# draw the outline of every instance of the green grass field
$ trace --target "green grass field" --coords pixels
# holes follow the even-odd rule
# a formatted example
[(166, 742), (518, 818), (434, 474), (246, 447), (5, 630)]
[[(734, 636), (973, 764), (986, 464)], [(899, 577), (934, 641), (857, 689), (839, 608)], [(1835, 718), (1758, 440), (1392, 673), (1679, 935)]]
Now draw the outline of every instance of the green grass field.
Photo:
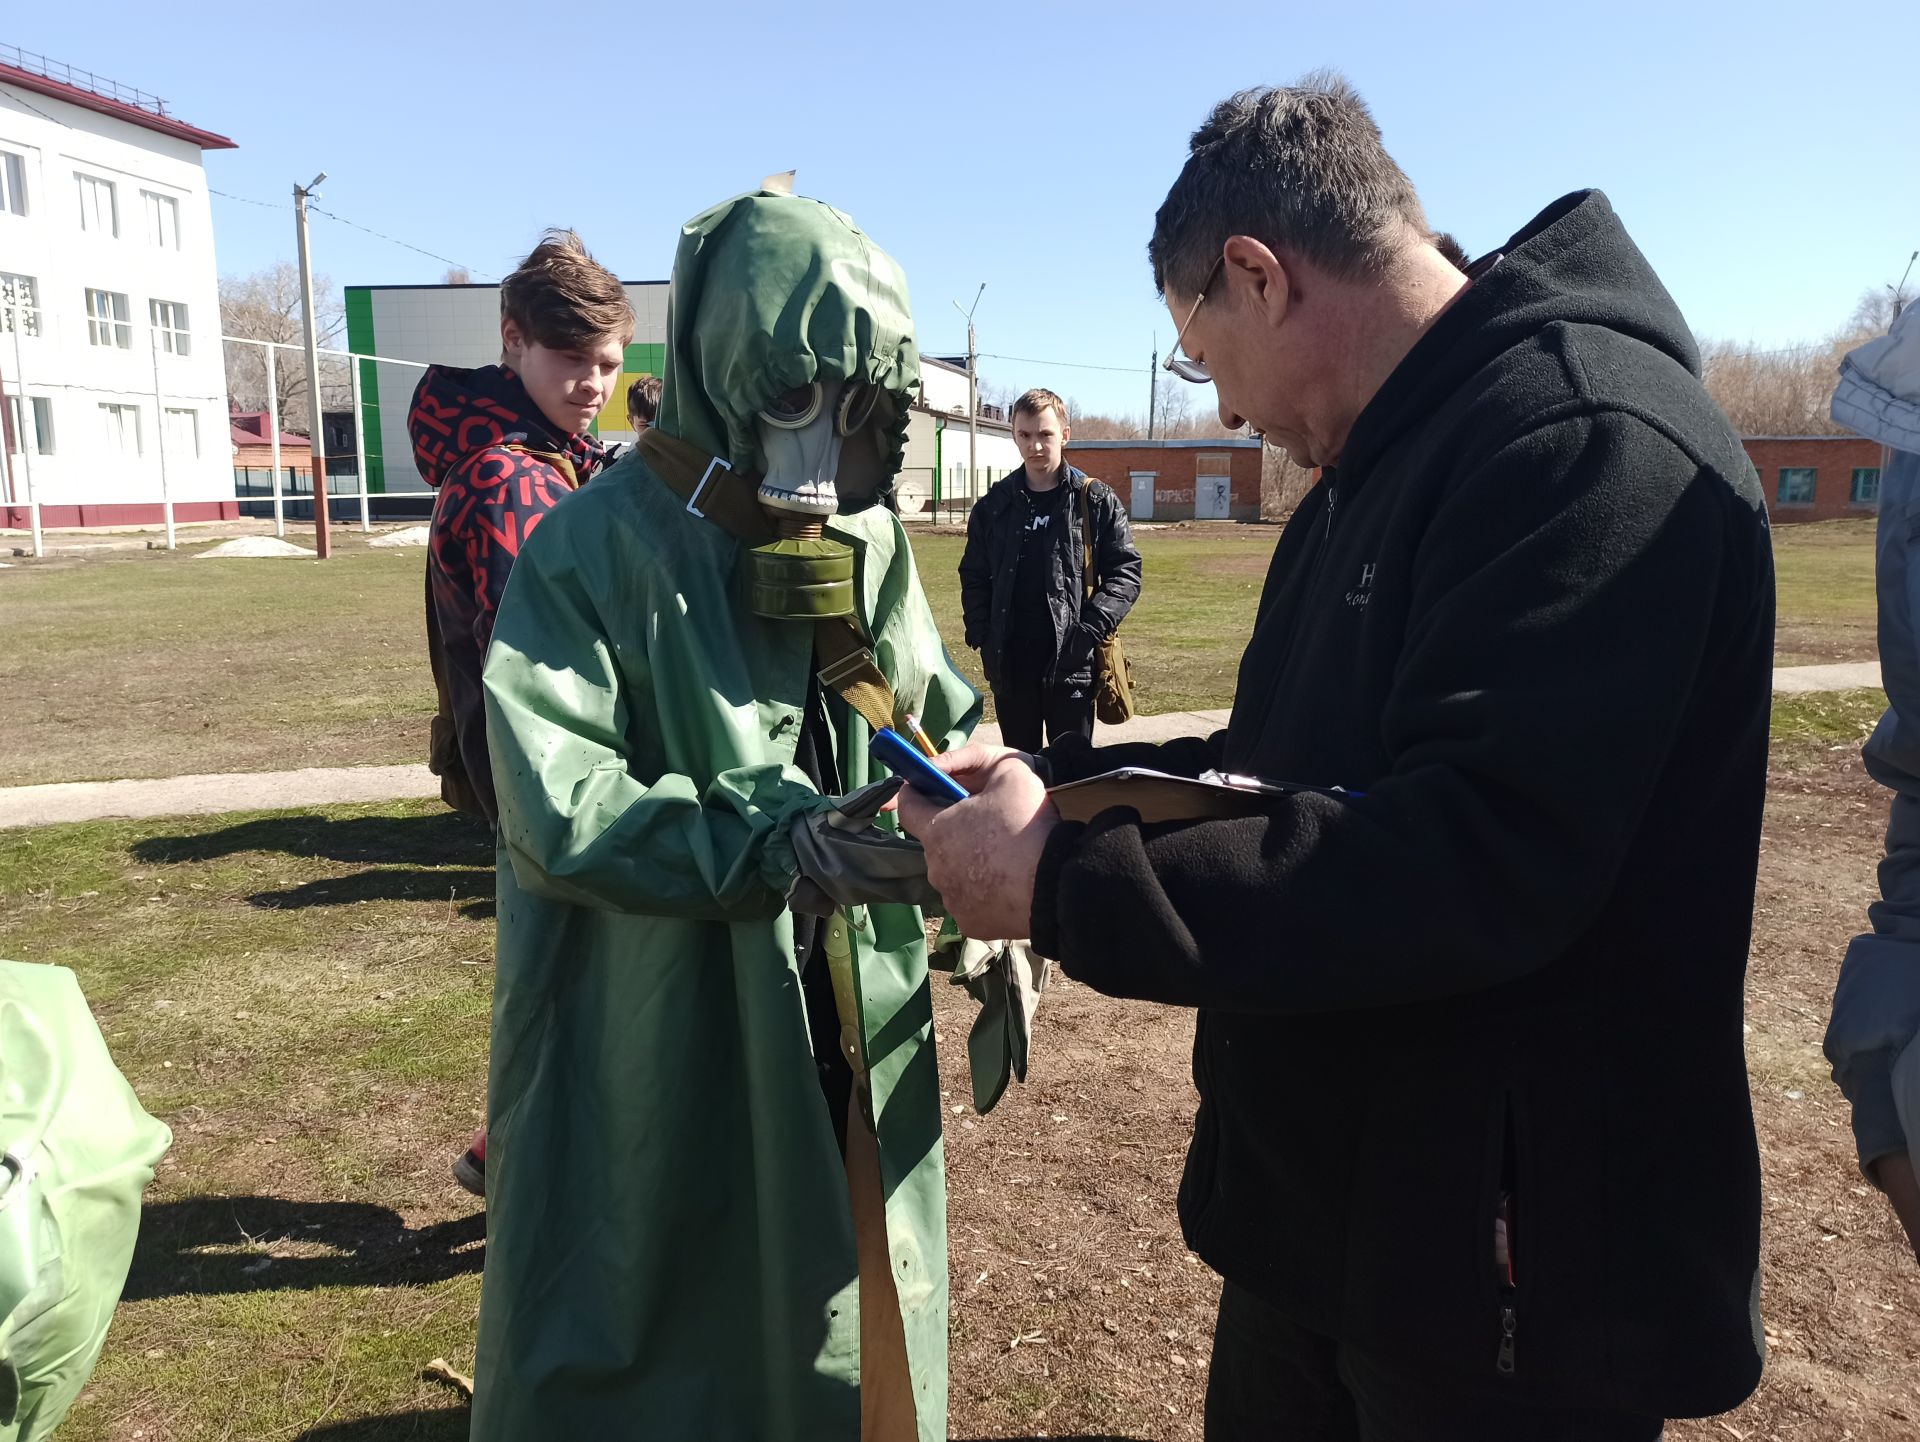
[[(66, 1442), (319, 1436), (328, 1419), (397, 1413), (381, 1437), (465, 1436), (457, 1400), (417, 1375), (437, 1355), (470, 1369), (483, 1227), (469, 1199), (452, 1188), (444, 1167), (481, 1114), (491, 990), (493, 851), (484, 831), (430, 803), (0, 831), (0, 956), (69, 965), (78, 975), (114, 1055), (148, 1109), (172, 1125), (175, 1141), (147, 1195), (140, 1247), (104, 1362), (60, 1437)], [(404, 1423), (415, 1410), (430, 1414), (419, 1431)]]
[[(176, 1135), (147, 1199), (140, 1250), (100, 1368), (60, 1436), (70, 1442), (280, 1438), (319, 1442), (449, 1442), (466, 1434), (466, 1409), (419, 1370), (437, 1356), (470, 1370), (484, 1245), (482, 1219), (445, 1170), (481, 1112), (492, 976), (492, 853), (483, 835), (436, 803), (407, 803), (0, 831), (0, 955), (72, 966), (135, 1090)], [(0, 571), (11, 685), (0, 689), (0, 731), (12, 781), (418, 759), (429, 695), (418, 629), (421, 553), (371, 551), (349, 536), (336, 562), (197, 562), (156, 553)], [(1150, 711), (1225, 704), (1275, 531), (1219, 527), (1143, 534), (1149, 589), (1127, 630)], [(954, 1315), (959, 1436), (1032, 1414), (1034, 1426), (1158, 1435), (1159, 1411), (1108, 1400), (1046, 1412), (1031, 1376), (1007, 1369), (1003, 1338), (1027, 1325), (988, 1297), (958, 1288)], [(1844, 659), (1871, 633), (1871, 531), (1847, 525), (1784, 531), (1779, 538), (1783, 630), (1809, 639), (1793, 659)], [(1775, 770), (1813, 772), (1858, 746), (1885, 703), (1878, 690), (1785, 697), (1774, 706)], [(980, 1195), (1008, 1122), (953, 1118), (950, 1165), (956, 1195)], [(957, 535), (926, 535), (915, 544), (937, 612), (957, 619)], [(1157, 1331), (1118, 1339), (1100, 1331), (1077, 1347), (1123, 1349), (1088, 1387), (1158, 1364)], [(963, 1007), (941, 986), (935, 1002), (950, 1037), (966, 1025)], [(1154, 1242), (1177, 1258), (1182, 1250), (1167, 1218)], [(1008, 1233), (1031, 1201), (1008, 1193)], [(1196, 1400), (1184, 1373), (1173, 1392), (1190, 1411)]]
[[(101, 559), (23, 562), (0, 574), (0, 614), (9, 683), (0, 689), (0, 753), (6, 784), (421, 761), (433, 698), (423, 647), (422, 551), (369, 549), (357, 533), (342, 530), (333, 560), (194, 560), (192, 550), (113, 553)], [(1228, 706), (1262, 580), (1279, 531), (1267, 526), (1202, 525), (1140, 532), (1147, 580), (1125, 633), (1143, 712)], [(1782, 664), (1872, 658), (1874, 639), (1871, 522), (1840, 522), (1782, 528), (1776, 535), (1780, 603), (1779, 654)], [(956, 569), (963, 539), (947, 532), (916, 534), (915, 553), (950, 652), (978, 685), (977, 659), (962, 646)]]

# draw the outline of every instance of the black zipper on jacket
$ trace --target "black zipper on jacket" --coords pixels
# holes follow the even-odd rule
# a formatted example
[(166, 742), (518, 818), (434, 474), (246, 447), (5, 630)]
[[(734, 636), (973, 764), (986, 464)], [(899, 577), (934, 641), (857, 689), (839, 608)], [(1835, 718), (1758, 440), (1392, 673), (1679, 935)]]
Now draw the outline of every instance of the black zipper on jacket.
[(1510, 1378), (1516, 1374), (1516, 1350), (1518, 1279), (1518, 1176), (1517, 1135), (1512, 1098), (1510, 1094), (1506, 1099), (1501, 1148), (1501, 1161), (1495, 1220), (1496, 1232), (1504, 1247), (1505, 1257), (1495, 1256), (1499, 1296), (1500, 1338), (1496, 1355), (1496, 1371), (1501, 1377)]
[(1497, 1371), (1504, 1376), (1515, 1375), (1515, 1335), (1517, 1328), (1517, 1309), (1508, 1294), (1500, 1311), (1502, 1333), (1496, 1364)]

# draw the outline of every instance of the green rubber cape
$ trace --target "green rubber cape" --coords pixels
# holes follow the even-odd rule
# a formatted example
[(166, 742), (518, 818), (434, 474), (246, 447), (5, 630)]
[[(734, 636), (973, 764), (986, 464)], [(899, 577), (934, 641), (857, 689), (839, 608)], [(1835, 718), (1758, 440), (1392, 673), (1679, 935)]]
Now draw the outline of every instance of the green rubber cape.
[[(829, 804), (792, 764), (811, 670), (812, 626), (752, 617), (737, 583), (741, 543), (694, 514), (634, 455), (553, 510), (523, 547), (499, 614), (485, 675), (489, 735), (500, 805), (499, 930), (489, 1089), (488, 1239), (471, 1436), (486, 1442), (552, 1437), (854, 1442), (861, 1434), (861, 1301), (848, 1181), (815, 1071), (785, 896), (796, 872), (789, 823)], [(808, 200), (758, 194), (727, 203), (687, 225), (674, 271), (671, 352), (659, 425), (688, 441), (748, 463), (753, 414), (772, 393), (818, 369), (883, 381), (905, 398), (917, 370), (900, 273), (840, 214)], [(922, 917), (910, 907), (877, 906), (846, 911), (884, 1194), (884, 1242), (905, 1339), (919, 1439), (946, 1438), (947, 1271), (940, 1110)], [(878, 505), (826, 525), (855, 554), (855, 604), (896, 693), (944, 743), (961, 741), (977, 721), (979, 699), (947, 661), (898, 519)], [(851, 790), (872, 778), (866, 723), (828, 693), (841, 781)]]
[(172, 1138), (168, 1129), (146, 1113), (114, 1063), (72, 972), (62, 967), (0, 961), (0, 1216), (0, 1442), (36, 1442), (53, 1434), (93, 1372), (127, 1276), (139, 1223), (142, 1193)]

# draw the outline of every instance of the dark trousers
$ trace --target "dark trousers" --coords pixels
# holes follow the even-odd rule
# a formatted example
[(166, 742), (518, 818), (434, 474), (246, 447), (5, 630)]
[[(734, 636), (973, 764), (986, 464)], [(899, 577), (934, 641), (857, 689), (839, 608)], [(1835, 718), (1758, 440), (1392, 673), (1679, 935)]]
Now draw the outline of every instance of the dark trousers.
[(1047, 679), (1051, 658), (1039, 664), (1011, 655), (991, 687), (1003, 746), (1034, 753), (1041, 749), (1043, 728), (1049, 744), (1071, 733), (1093, 737), (1095, 700), (1091, 686), (1050, 686)]
[(1297, 1326), (1260, 1299), (1229, 1282), (1223, 1287), (1206, 1396), (1205, 1435), (1207, 1442), (1658, 1442), (1664, 1431), (1663, 1419), (1574, 1408), (1559, 1409), (1499, 1396), (1496, 1390), (1415, 1378), (1394, 1363)]

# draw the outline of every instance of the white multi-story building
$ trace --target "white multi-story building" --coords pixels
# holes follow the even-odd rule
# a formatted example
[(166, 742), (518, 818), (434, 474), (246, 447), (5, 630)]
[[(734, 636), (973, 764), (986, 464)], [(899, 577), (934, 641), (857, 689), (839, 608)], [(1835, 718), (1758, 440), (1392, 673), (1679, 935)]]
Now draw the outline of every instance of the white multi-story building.
[(0, 488), (0, 528), (28, 525), (28, 482), (47, 526), (147, 524), (162, 520), (169, 501), (177, 521), (215, 519), (236, 515), (213, 232), (203, 153), (235, 142), (174, 119), (157, 97), (0, 45), (0, 408), (5, 434)]

